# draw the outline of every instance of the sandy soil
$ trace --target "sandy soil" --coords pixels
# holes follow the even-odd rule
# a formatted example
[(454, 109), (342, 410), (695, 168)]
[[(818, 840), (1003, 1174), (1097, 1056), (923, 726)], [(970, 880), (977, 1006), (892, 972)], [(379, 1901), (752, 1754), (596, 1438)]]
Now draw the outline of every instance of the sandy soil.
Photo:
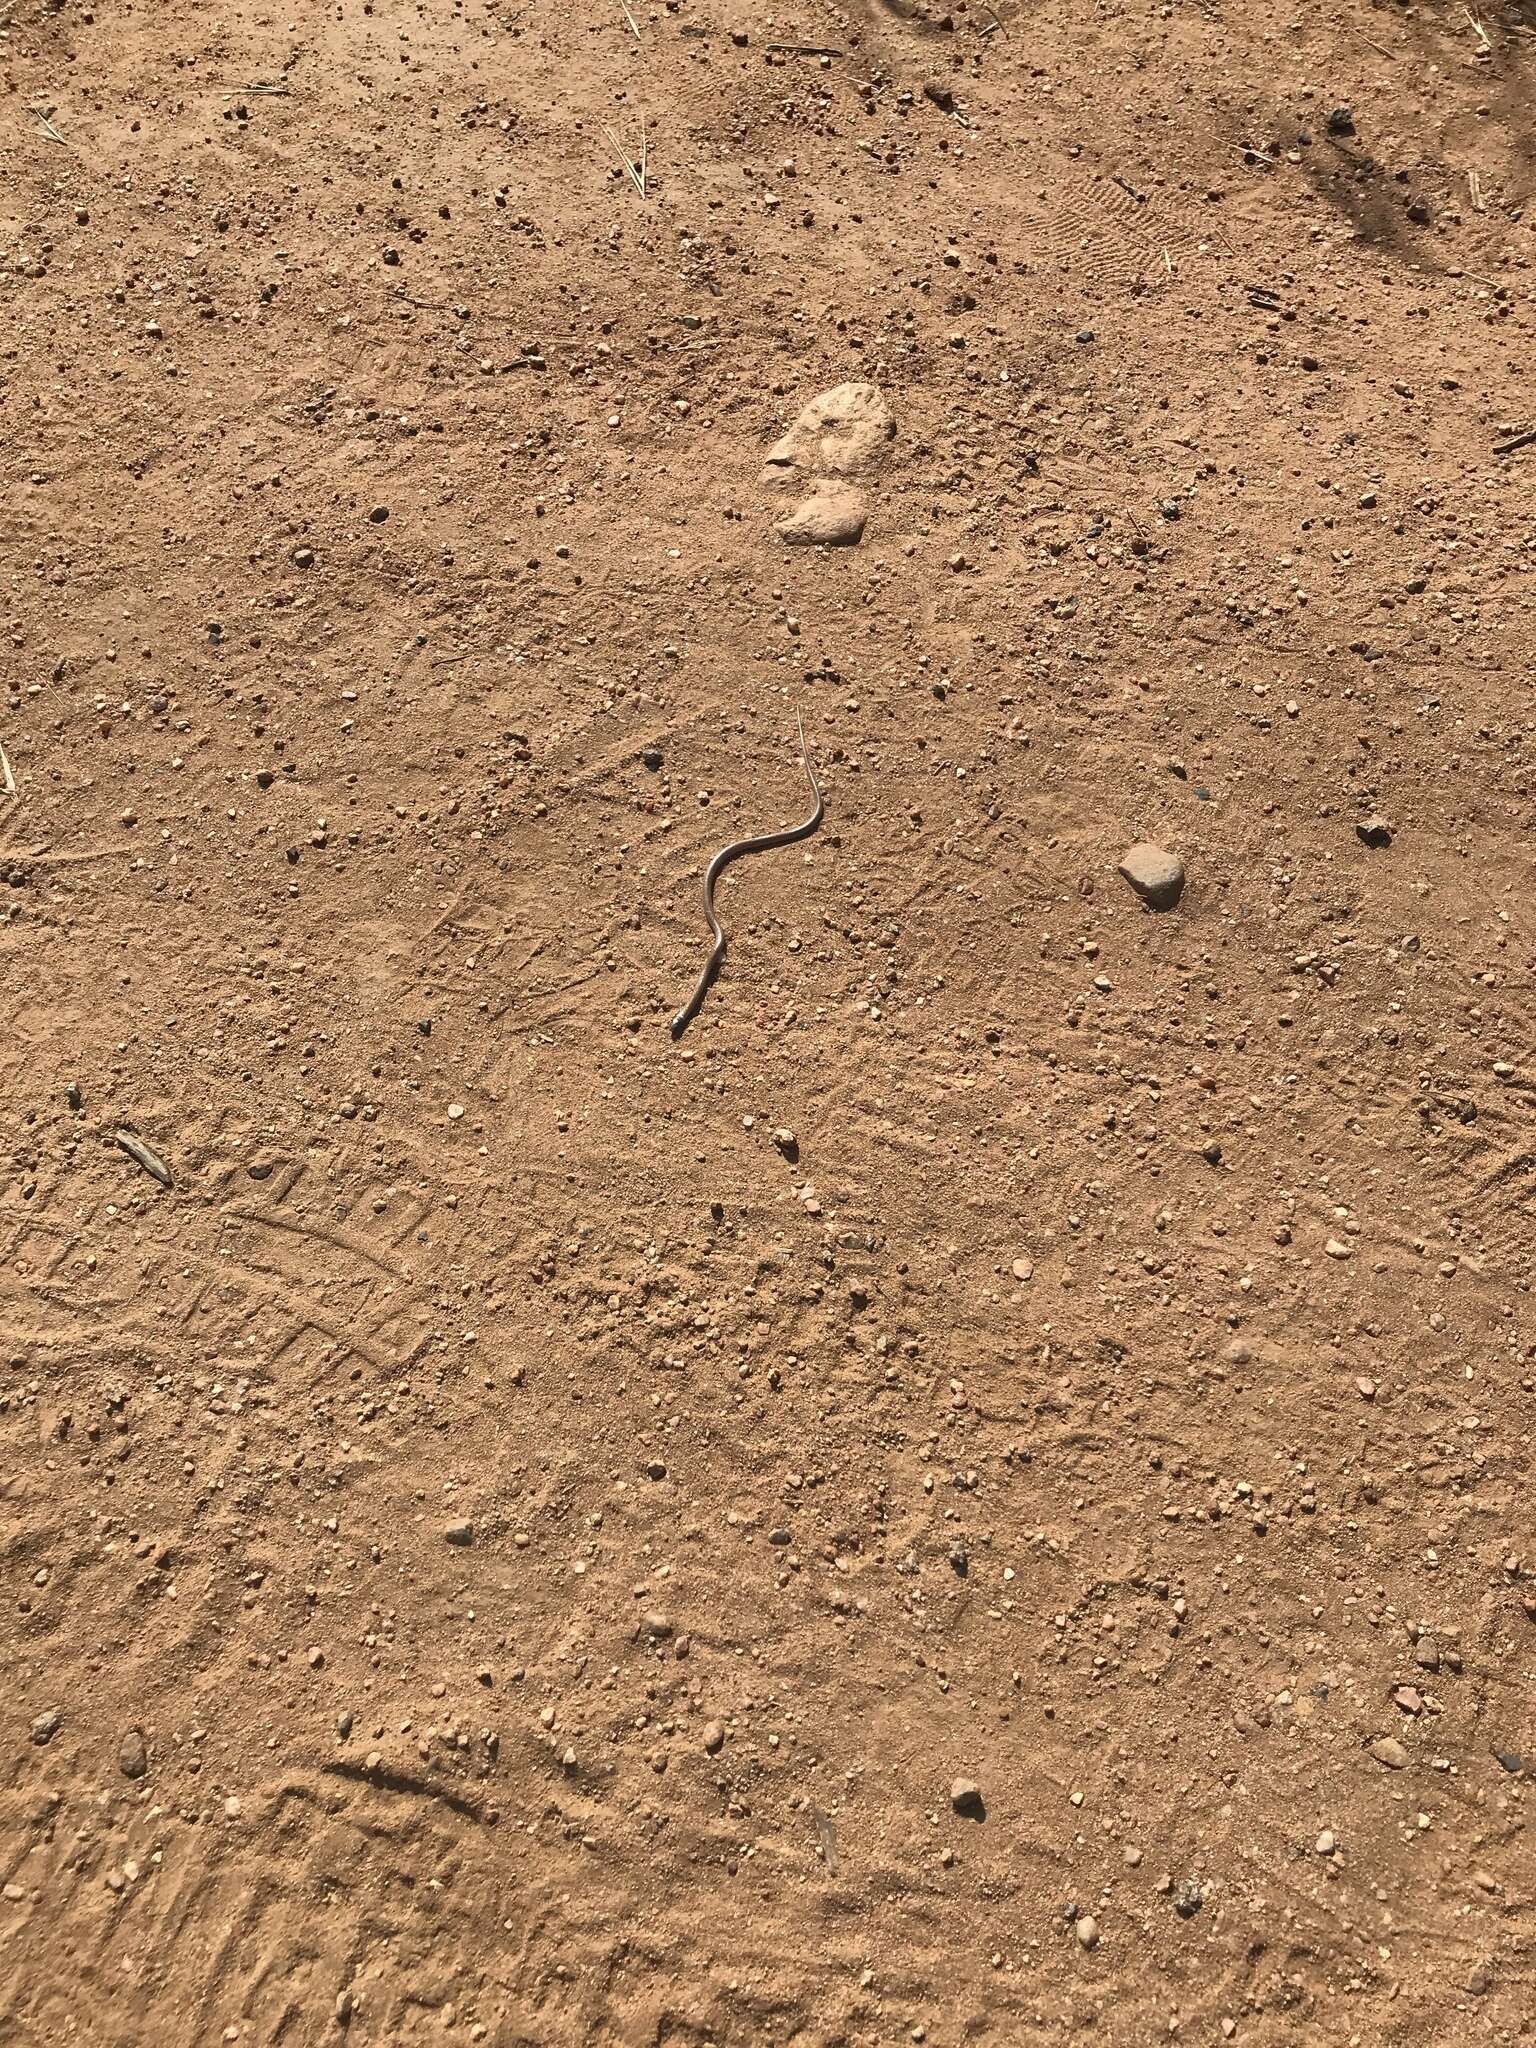
[[(0, 1207), (0, 2040), (7, 2044), (513, 2044), (1432, 2043), (1536, 2039), (1536, 1643), (1532, 741), (1536, 427), (1536, 12), (1529, 4), (904, 6), (617, 0), (332, 0), (326, 7), (7, 0), (0, 39), (0, 709), (6, 1152)], [(864, 465), (858, 545), (786, 546), (768, 452), (819, 392), (872, 383), (896, 428)], [(706, 954), (698, 876), (717, 846), (804, 814), (797, 713), (827, 798), (822, 830), (721, 883), (731, 959), (683, 1041), (666, 1033)], [(1142, 839), (1184, 861), (1182, 900), (1154, 914), (1116, 871)]]

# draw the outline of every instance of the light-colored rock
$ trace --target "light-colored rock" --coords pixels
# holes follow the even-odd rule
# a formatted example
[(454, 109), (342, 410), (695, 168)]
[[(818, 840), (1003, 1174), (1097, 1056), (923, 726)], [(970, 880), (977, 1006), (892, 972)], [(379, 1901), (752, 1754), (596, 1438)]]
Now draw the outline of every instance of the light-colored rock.
[(1370, 1744), (1370, 1754), (1379, 1762), (1389, 1769), (1401, 1769), (1406, 1767), (1410, 1760), (1408, 1752), (1400, 1742), (1391, 1737), (1379, 1737)]
[(854, 481), (872, 479), (895, 432), (895, 422), (879, 388), (864, 382), (849, 382), (831, 388), (809, 401), (769, 453), (760, 478), (765, 488), (794, 494), (794, 504), (774, 524), (774, 534), (785, 544), (851, 546), (861, 540), (870, 509), (869, 497)]
[(1182, 861), (1175, 855), (1152, 843), (1142, 842), (1129, 847), (1119, 863), (1119, 873), (1153, 909), (1169, 909), (1177, 903), (1184, 887), (1185, 871)]
[(895, 421), (878, 386), (865, 382), (845, 382), (826, 390), (805, 404), (788, 430), (769, 452), (762, 476), (763, 484), (772, 485), (795, 475), (818, 478), (859, 476), (871, 472), (895, 432)]
[(121, 1741), (118, 1760), (121, 1773), (124, 1777), (135, 1780), (144, 1777), (148, 1768), (148, 1757), (147, 1746), (142, 1731), (136, 1726), (127, 1730)]
[(950, 1800), (952, 1808), (958, 1813), (975, 1816), (983, 1811), (983, 1802), (979, 1786), (976, 1782), (966, 1778), (955, 1778), (950, 1789)]
[(774, 532), (785, 544), (853, 546), (861, 539), (868, 516), (868, 499), (858, 490), (818, 481), (804, 499), (774, 523)]
[(1090, 1950), (1096, 1948), (1099, 1938), (1099, 1930), (1097, 1920), (1091, 1915), (1080, 1915), (1074, 1923), (1077, 1940), (1083, 1949)]

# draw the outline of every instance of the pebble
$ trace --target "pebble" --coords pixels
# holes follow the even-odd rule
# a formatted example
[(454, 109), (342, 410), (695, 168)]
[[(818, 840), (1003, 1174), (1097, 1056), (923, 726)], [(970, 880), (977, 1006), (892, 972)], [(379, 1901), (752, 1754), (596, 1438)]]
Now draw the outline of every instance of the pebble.
[(955, 1778), (950, 1789), (950, 1802), (953, 1810), (958, 1813), (980, 1818), (985, 1810), (979, 1785), (974, 1781), (967, 1778)]
[(1332, 1258), (1342, 1260), (1350, 1258), (1353, 1252), (1353, 1246), (1331, 1237), (1326, 1241), (1324, 1249), (1327, 1255)]
[(1367, 846), (1379, 848), (1389, 846), (1392, 842), (1392, 831), (1387, 821), (1378, 815), (1374, 814), (1356, 824), (1356, 836)]
[(646, 769), (654, 772), (659, 771), (662, 765), (663, 757), (660, 749), (652, 746), (644, 749), (641, 756), (642, 762)]
[(1351, 108), (1341, 104), (1330, 110), (1327, 119), (1327, 132), (1331, 137), (1350, 137), (1357, 132)]
[(1014, 1278), (1022, 1282), (1027, 1282), (1033, 1277), (1034, 1269), (1032, 1261), (1027, 1258), (1018, 1258), (1012, 1264), (1011, 1270)]
[(1076, 1936), (1081, 1947), (1087, 1951), (1096, 1948), (1099, 1938), (1099, 1929), (1096, 1919), (1091, 1915), (1080, 1915), (1074, 1923)]
[(646, 1470), (648, 1477), (654, 1481), (659, 1481), (665, 1478), (667, 1474), (667, 1468), (665, 1462), (659, 1458), (654, 1458), (647, 1463)]
[(458, 1520), (447, 1525), (443, 1532), (445, 1541), (452, 1545), (466, 1547), (473, 1543), (473, 1524), (467, 1520)]
[(1320, 1856), (1329, 1857), (1333, 1855), (1337, 1846), (1335, 1834), (1328, 1830), (1323, 1830), (1318, 1836), (1315, 1845), (1316, 1851)]
[(56, 1708), (45, 1711), (34, 1719), (31, 1725), (31, 1741), (40, 1746), (46, 1746), (62, 1724), (62, 1711)]
[(1513, 1774), (1521, 1771), (1523, 1767), (1522, 1757), (1512, 1751), (1495, 1749), (1492, 1754), (1504, 1770)]
[(723, 1724), (714, 1718), (704, 1725), (702, 1737), (704, 1749), (709, 1755), (717, 1754), (723, 1747), (725, 1740), (725, 1730)]
[(1175, 1889), (1173, 1901), (1175, 1909), (1180, 1918), (1189, 1919), (1198, 1914), (1204, 1902), (1203, 1889), (1197, 1880), (1187, 1878), (1180, 1881)]
[(1377, 1391), (1376, 1382), (1370, 1378), (1362, 1375), (1357, 1377), (1355, 1381), (1356, 1387), (1362, 1398), (1368, 1401), (1373, 1401)]
[(1409, 1761), (1409, 1754), (1402, 1744), (1393, 1737), (1379, 1737), (1370, 1744), (1370, 1754), (1385, 1767), (1396, 1770), (1406, 1767)]
[(785, 1527), (777, 1527), (770, 1531), (768, 1538), (769, 1544), (776, 1547), (786, 1547), (792, 1542), (791, 1532)]
[(1425, 1635), (1420, 1638), (1415, 1647), (1415, 1662), (1419, 1668), (1433, 1672), (1439, 1670), (1441, 1659), (1438, 1643), (1432, 1636)]
[(1119, 864), (1119, 873), (1152, 909), (1169, 909), (1177, 903), (1184, 887), (1186, 869), (1178, 857), (1151, 843), (1139, 843), (1127, 849)]
[(119, 1770), (124, 1777), (134, 1780), (141, 1778), (146, 1774), (148, 1766), (147, 1746), (142, 1731), (136, 1726), (130, 1728), (122, 1737), (118, 1757)]

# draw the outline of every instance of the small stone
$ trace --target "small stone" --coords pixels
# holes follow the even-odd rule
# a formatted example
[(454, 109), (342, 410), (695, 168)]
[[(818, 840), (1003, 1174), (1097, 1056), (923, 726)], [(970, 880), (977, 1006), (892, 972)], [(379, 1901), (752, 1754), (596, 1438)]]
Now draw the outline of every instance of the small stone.
[(1021, 1257), (1012, 1263), (1011, 1271), (1015, 1279), (1021, 1282), (1027, 1282), (1033, 1278), (1034, 1269), (1032, 1261)]
[(781, 541), (793, 545), (855, 546), (861, 540), (868, 517), (868, 502), (862, 492), (818, 481), (806, 498), (775, 522), (773, 530)]
[(1220, 1144), (1213, 1141), (1206, 1144), (1202, 1149), (1201, 1157), (1209, 1164), (1215, 1165), (1220, 1163), (1223, 1157), (1223, 1150)]
[(663, 757), (660, 749), (652, 746), (643, 749), (641, 759), (644, 766), (647, 770), (654, 772), (659, 771), (662, 766)]
[(1492, 1753), (1497, 1761), (1505, 1771), (1512, 1774), (1519, 1773), (1523, 1767), (1522, 1758), (1517, 1753), (1506, 1750), (1495, 1749)]
[(1421, 1669), (1433, 1672), (1440, 1669), (1441, 1658), (1438, 1643), (1432, 1636), (1425, 1635), (1420, 1637), (1415, 1647), (1415, 1662)]
[(1362, 1398), (1368, 1401), (1374, 1401), (1377, 1390), (1377, 1383), (1372, 1379), (1364, 1375), (1356, 1377), (1355, 1384)]
[(121, 1774), (131, 1780), (137, 1780), (146, 1774), (148, 1766), (148, 1752), (144, 1735), (138, 1727), (134, 1725), (125, 1733), (120, 1743), (118, 1763)]
[(443, 1532), (445, 1541), (452, 1545), (466, 1547), (472, 1544), (474, 1532), (472, 1523), (468, 1519), (455, 1521), (447, 1525)]
[(337, 1715), (335, 1724), (337, 1736), (345, 1740), (350, 1734), (354, 1725), (354, 1714), (349, 1710), (345, 1710)]
[(1405, 1768), (1410, 1760), (1408, 1752), (1400, 1742), (1391, 1737), (1379, 1737), (1369, 1745), (1371, 1755), (1387, 1768), (1395, 1770)]
[(1350, 137), (1357, 132), (1351, 109), (1346, 105), (1339, 105), (1330, 110), (1327, 119), (1327, 133), (1334, 137)]
[(924, 82), (922, 89), (925, 98), (942, 111), (949, 112), (953, 110), (955, 102), (953, 93), (947, 84), (931, 80)]
[(463, 1104), (454, 1103), (449, 1105), (447, 1112), (449, 1120), (455, 1121), (462, 1120), (466, 1112)]
[(776, 1547), (787, 1547), (792, 1541), (792, 1534), (787, 1528), (777, 1527), (770, 1531), (768, 1538), (769, 1544)]
[(1392, 843), (1393, 834), (1388, 822), (1378, 815), (1374, 814), (1356, 824), (1356, 835), (1366, 846), (1377, 848), (1384, 848)]
[(1474, 1966), (1467, 1979), (1467, 1989), (1473, 1996), (1483, 1996), (1491, 1989), (1495, 1980), (1494, 1968), (1491, 1961), (1483, 1960)]
[(45, 1746), (49, 1743), (62, 1724), (62, 1711), (56, 1708), (46, 1711), (35, 1718), (31, 1725), (31, 1739), (34, 1744)]
[(1119, 873), (1152, 909), (1159, 910), (1172, 908), (1178, 901), (1184, 887), (1185, 869), (1178, 857), (1151, 843), (1139, 843), (1129, 848), (1119, 863)]
[(315, 557), (313, 549), (303, 544), (293, 549), (291, 558), (296, 566), (306, 569), (314, 565)]
[(1074, 1924), (1076, 1937), (1081, 1947), (1086, 1950), (1092, 1950), (1097, 1946), (1099, 1938), (1099, 1928), (1096, 1920), (1092, 1915), (1086, 1914), (1078, 1917)]
[(1352, 1246), (1338, 1239), (1330, 1237), (1326, 1242), (1324, 1248), (1327, 1255), (1337, 1260), (1345, 1260), (1351, 1257), (1353, 1252)]
[(387, 521), (389, 517), (389, 507), (382, 505), (376, 505), (370, 510), (368, 517), (371, 523), (381, 524)]
[(984, 1805), (979, 1785), (974, 1781), (967, 1778), (955, 1778), (950, 1789), (950, 1802), (954, 1812), (978, 1819), (984, 1815)]
[(1253, 1354), (1250, 1346), (1243, 1339), (1234, 1339), (1225, 1347), (1223, 1355), (1227, 1363), (1238, 1366), (1246, 1365), (1252, 1361)]
[(707, 1754), (716, 1755), (724, 1745), (726, 1732), (722, 1723), (714, 1718), (705, 1724), (702, 1734), (703, 1745)]
[(646, 1467), (647, 1476), (654, 1481), (664, 1480), (667, 1475), (667, 1466), (661, 1458), (653, 1458), (648, 1463)]
[(1318, 1835), (1315, 1845), (1316, 1851), (1320, 1856), (1329, 1857), (1333, 1855), (1337, 1846), (1336, 1838), (1332, 1831), (1324, 1830)]
[(66, 1085), (65, 1094), (66, 1104), (70, 1109), (78, 1111), (82, 1105), (82, 1096), (78, 1082), (72, 1081)]
[(1200, 1910), (1204, 1901), (1204, 1892), (1199, 1882), (1191, 1878), (1180, 1880), (1174, 1891), (1173, 1900), (1176, 1913), (1183, 1919), (1193, 1918)]
[(1416, 1716), (1424, 1711), (1424, 1702), (1422, 1697), (1414, 1687), (1403, 1685), (1396, 1688), (1393, 1695), (1394, 1702), (1403, 1712)]
[(1128, 1844), (1124, 1847), (1122, 1854), (1125, 1865), (1130, 1868), (1138, 1868), (1143, 1860), (1143, 1851), (1138, 1845)]

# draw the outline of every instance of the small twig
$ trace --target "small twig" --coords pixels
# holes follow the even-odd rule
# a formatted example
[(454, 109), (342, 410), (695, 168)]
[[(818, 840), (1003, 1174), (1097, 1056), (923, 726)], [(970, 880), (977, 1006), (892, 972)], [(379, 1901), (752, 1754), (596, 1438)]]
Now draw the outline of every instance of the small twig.
[(1277, 160), (1252, 145), (1243, 145), (1229, 144), (1228, 147), (1243, 155), (1245, 159), (1253, 158), (1274, 168)]
[(647, 140), (645, 116), (642, 111), (641, 118), (641, 152), (639, 169), (640, 173), (640, 191), (642, 200), (645, 196), (647, 164)]
[(1136, 188), (1126, 179), (1118, 174), (1111, 174), (1112, 181), (1129, 195), (1139, 204), (1146, 203), (1147, 195)]
[(290, 96), (291, 87), (285, 83), (269, 83), (253, 82), (233, 87), (223, 93), (222, 98), (229, 99), (240, 93), (259, 95)]
[(119, 1129), (116, 1134), (116, 1141), (119, 1147), (138, 1163), (146, 1171), (168, 1188), (172, 1185), (172, 1177), (169, 1169), (156, 1153), (130, 1132)]
[(1528, 445), (1536, 444), (1536, 427), (1514, 435), (1494, 444), (1493, 453), (1500, 456), (1511, 454)]
[(1465, 18), (1478, 38), (1484, 52), (1491, 54), (1493, 47), (1481, 23), (1468, 6), (1464, 6), (1462, 10)]
[(1469, 194), (1474, 211), (1481, 213), (1486, 212), (1479, 175), (1474, 169), (1467, 173)]
[(630, 9), (625, 0), (618, 0), (619, 7), (630, 29), (636, 40), (640, 40), (640, 30)]
[(3, 788), (5, 794), (13, 796), (17, 795), (17, 785), (7, 756), (4, 747), (0, 744), (0, 774), (3, 774)]
[(776, 42), (763, 45), (766, 53), (772, 53), (805, 56), (840, 58), (846, 53), (840, 48), (833, 46), (821, 46), (797, 43)]
[(982, 0), (987, 12), (990, 16), (998, 31), (1006, 38), (1007, 30), (1004, 22), (994, 7), (988, 4), (988, 0)]
[(63, 137), (54, 126), (51, 119), (52, 109), (45, 110), (37, 107), (33, 107), (28, 110), (39, 120), (42, 131), (50, 139), (63, 146), (68, 146)]

